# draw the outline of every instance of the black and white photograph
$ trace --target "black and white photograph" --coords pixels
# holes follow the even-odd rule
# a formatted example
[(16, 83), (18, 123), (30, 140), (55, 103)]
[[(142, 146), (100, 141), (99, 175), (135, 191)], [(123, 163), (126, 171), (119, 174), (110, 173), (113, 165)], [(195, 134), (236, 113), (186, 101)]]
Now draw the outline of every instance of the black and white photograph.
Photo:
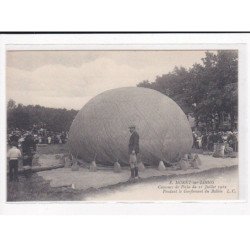
[(238, 49), (195, 49), (193, 45), (192, 49), (136, 50), (17, 50), (6, 50), (6, 91), (7, 129), (6, 133), (7, 165), (6, 177), (7, 187), (7, 202), (78, 201), (124, 201), (131, 202), (158, 201), (239, 200), (239, 168), (238, 95), (239, 53)]
[(206, 3), (198, 1), (85, 1), (29, 1), (5, 0), (1, 2), (0, 27), (0, 222), (1, 249), (35, 250), (54, 249), (93, 249), (126, 250), (130, 248), (141, 249), (199, 250), (249, 248), (250, 187), (249, 183), (250, 101), (249, 75), (250, 55), (249, 9), (246, 1), (228, 2), (210, 1)]

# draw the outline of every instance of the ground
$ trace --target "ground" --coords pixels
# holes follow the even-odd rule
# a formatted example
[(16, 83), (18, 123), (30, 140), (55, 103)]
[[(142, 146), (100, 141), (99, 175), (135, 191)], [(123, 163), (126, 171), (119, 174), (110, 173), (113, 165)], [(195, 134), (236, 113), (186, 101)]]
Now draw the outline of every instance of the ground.
[(68, 151), (68, 149), (67, 144), (54, 144), (50, 145), (44, 144), (37, 147), (37, 153), (40, 154), (46, 154), (44, 155), (53, 154), (58, 154), (67, 153)]
[[(81, 167), (78, 171), (72, 171), (71, 168), (64, 167), (50, 170), (45, 169), (61, 164), (60, 156), (67, 152), (67, 145), (51, 145), (49, 146), (43, 146), (38, 148), (40, 170), (46, 170), (35, 173), (28, 177), (21, 175), (18, 183), (8, 183), (8, 201), (33, 201), (88, 200), (135, 200), (141, 198), (138, 200), (168, 200), (174, 198), (168, 194), (163, 195), (157, 188), (160, 182), (167, 186), (170, 179), (189, 179), (189, 180), (209, 178), (217, 178), (218, 183), (222, 181), (221, 176), (224, 176), (224, 182), (228, 180), (230, 185), (237, 188), (238, 183), (237, 172), (238, 158), (214, 158), (210, 155), (199, 155), (203, 164), (197, 169), (190, 168), (186, 170), (174, 170), (174, 168), (168, 168), (164, 171), (159, 171), (156, 166), (147, 167), (144, 171), (140, 172), (141, 180), (137, 183), (128, 183), (130, 172), (128, 167), (123, 168), (121, 173), (115, 173), (111, 166), (108, 168), (99, 167), (97, 172), (90, 172), (88, 168)], [(156, 190), (153, 194), (150, 190)], [(236, 196), (228, 197), (234, 199)]]
[[(189, 174), (167, 176), (153, 177), (132, 184), (130, 183), (119, 184), (85, 192), (83, 199), (89, 201), (163, 201), (170, 200), (181, 201), (188, 200), (189, 202), (192, 200), (233, 200), (238, 198), (238, 166), (229, 167), (214, 169), (210, 169), (202, 172)], [(179, 185), (178, 189), (175, 188), (176, 185)]]

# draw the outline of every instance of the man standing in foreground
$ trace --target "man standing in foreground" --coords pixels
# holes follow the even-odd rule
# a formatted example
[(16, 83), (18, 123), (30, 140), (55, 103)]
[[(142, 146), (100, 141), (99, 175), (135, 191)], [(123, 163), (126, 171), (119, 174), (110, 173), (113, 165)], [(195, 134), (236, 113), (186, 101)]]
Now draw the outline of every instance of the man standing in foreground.
[(134, 125), (129, 127), (129, 130), (131, 134), (129, 141), (129, 160), (131, 172), (131, 175), (130, 180), (139, 179), (138, 172), (137, 160), (137, 156), (139, 152), (139, 136)]
[(17, 143), (15, 142), (13, 142), (11, 149), (8, 150), (7, 156), (9, 164), (9, 177), (10, 181), (18, 181), (18, 161), (21, 157), (21, 152), (17, 147)]

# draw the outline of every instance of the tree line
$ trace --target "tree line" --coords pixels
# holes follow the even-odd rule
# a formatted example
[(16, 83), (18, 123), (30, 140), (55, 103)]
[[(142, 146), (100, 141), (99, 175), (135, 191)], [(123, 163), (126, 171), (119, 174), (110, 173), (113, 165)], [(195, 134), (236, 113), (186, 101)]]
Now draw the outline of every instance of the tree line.
[(197, 63), (188, 69), (183, 67), (175, 67), (173, 71), (167, 74), (157, 76), (155, 81), (151, 82), (146, 80), (136, 85), (139, 87), (144, 87), (154, 89), (170, 97), (182, 108), (185, 113), (193, 113), (197, 123), (202, 122), (208, 124), (210, 124), (217, 121), (216, 128), (221, 124), (222, 117), (226, 114), (230, 118), (231, 129), (234, 129), (236, 118), (237, 120), (238, 108), (238, 51), (234, 50), (222, 50), (215, 52), (206, 52), (204, 58), (202, 58), (202, 63)]
[(13, 129), (17, 128), (19, 129), (28, 130), (32, 129), (34, 124), (41, 125), (48, 130), (56, 132), (68, 131), (72, 122), (78, 111), (73, 109), (69, 110), (58, 108), (51, 108), (45, 107), (38, 105), (30, 105), (16, 104), (14, 100), (10, 99), (7, 106), (7, 121), (8, 129)]

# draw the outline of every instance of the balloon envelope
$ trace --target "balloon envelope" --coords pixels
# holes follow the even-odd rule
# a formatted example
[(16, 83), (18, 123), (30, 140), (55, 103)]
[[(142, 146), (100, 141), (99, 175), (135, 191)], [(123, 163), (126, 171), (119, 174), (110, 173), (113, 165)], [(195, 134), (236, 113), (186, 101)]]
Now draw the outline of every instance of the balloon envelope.
[(139, 142), (140, 148), (140, 157), (143, 163), (148, 164), (158, 164), (160, 160), (167, 162), (173, 162), (178, 160), (185, 154), (190, 152), (193, 142), (192, 132), (186, 116), (179, 106), (173, 100), (157, 91), (151, 89), (135, 87), (126, 87), (106, 91), (92, 98), (79, 112), (72, 123), (69, 133), (69, 147), (72, 154), (90, 163), (94, 158), (97, 163), (108, 164), (113, 164), (117, 161), (124, 164), (128, 164), (129, 159), (128, 150), (128, 146), (130, 135), (129, 126), (135, 125), (140, 138)]

